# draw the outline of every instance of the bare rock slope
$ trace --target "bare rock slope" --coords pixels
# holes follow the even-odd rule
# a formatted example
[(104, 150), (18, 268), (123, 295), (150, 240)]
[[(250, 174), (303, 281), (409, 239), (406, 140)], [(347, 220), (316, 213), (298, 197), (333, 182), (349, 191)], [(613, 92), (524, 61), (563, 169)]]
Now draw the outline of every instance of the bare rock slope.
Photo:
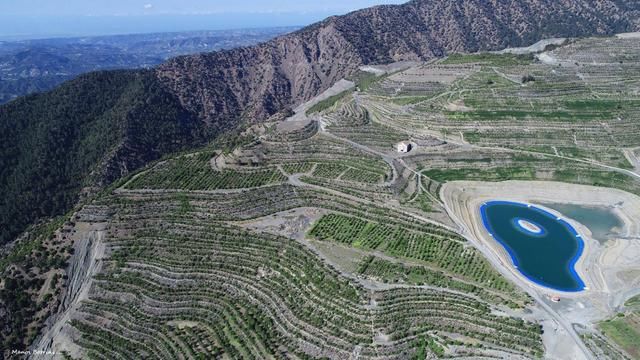
[(185, 107), (201, 116), (209, 126), (223, 126), (243, 115), (246, 120), (261, 120), (287, 107), (293, 107), (325, 90), (338, 80), (355, 72), (360, 65), (385, 63), (407, 60), (426, 60), (453, 52), (473, 52), (481, 50), (497, 50), (508, 47), (529, 45), (541, 39), (555, 36), (572, 37), (609, 34), (638, 29), (639, 3), (627, 0), (529, 0), (525, 1), (503, 0), (468, 0), (456, 1), (434, 0), (415, 0), (402, 5), (378, 6), (331, 18), (293, 33), (256, 46), (221, 52), (181, 57), (171, 60), (157, 68), (157, 74), (163, 83), (176, 93)]

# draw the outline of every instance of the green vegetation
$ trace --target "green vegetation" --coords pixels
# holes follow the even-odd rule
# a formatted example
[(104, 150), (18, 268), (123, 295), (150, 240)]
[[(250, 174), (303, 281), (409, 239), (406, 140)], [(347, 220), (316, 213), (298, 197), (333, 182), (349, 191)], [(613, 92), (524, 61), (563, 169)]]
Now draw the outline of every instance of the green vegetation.
[(536, 179), (534, 167), (521, 167), (513, 166), (511, 167), (500, 167), (481, 170), (473, 169), (433, 169), (422, 172), (428, 177), (439, 182), (444, 182), (460, 180), (491, 181), (522, 180), (532, 180)]
[(640, 358), (640, 314), (636, 312), (631, 312), (600, 323), (600, 327), (604, 334), (616, 343), (635, 359)]
[(515, 121), (522, 121), (530, 119), (538, 119), (548, 121), (565, 121), (574, 122), (593, 121), (610, 116), (610, 114), (595, 112), (582, 112), (567, 110), (546, 110), (542, 111), (528, 110), (516, 110), (507, 109), (503, 110), (477, 110), (465, 112), (450, 112), (446, 115), (455, 120), (468, 121), (472, 120), (491, 121), (503, 119), (507, 119)]
[[(58, 216), (68, 212), (77, 201), (81, 188), (103, 181), (110, 182), (120, 176), (120, 164), (130, 158), (136, 158), (136, 167), (165, 154), (202, 142), (195, 118), (183, 110), (176, 99), (168, 95), (151, 72), (116, 71), (86, 74), (49, 93), (27, 96), (0, 107), (0, 191), (2, 198), (0, 209), (0, 246), (12, 240), (29, 225), (40, 219)], [(103, 161), (109, 161), (108, 173), (90, 173)], [(126, 154), (117, 149), (125, 145)]]
[(313, 173), (314, 177), (329, 178), (331, 179), (339, 177), (343, 172), (347, 171), (348, 167), (342, 164), (338, 163), (321, 163), (316, 166), (316, 168)]
[(635, 296), (624, 302), (627, 309), (624, 313), (619, 313), (614, 317), (599, 324), (601, 330), (604, 335), (615, 343), (634, 359), (640, 359), (640, 296)]
[[(569, 66), (540, 64), (514, 55), (480, 54), (454, 55), (436, 65), (426, 66), (422, 71), (436, 74), (433, 79), (438, 79), (438, 72), (458, 71), (460, 76), (437, 93), (448, 96), (438, 96), (412, 105), (410, 114), (399, 114), (388, 103), (404, 104), (407, 92), (417, 97), (420, 93), (432, 94), (433, 80), (427, 77), (412, 82), (404, 88), (401, 83), (390, 84), (384, 98), (372, 98), (377, 117), (404, 129), (427, 129), (457, 136), (462, 133), (466, 142), (481, 146), (520, 149), (543, 149), (549, 153), (569, 154), (573, 151), (580, 158), (596, 160), (608, 165), (629, 169), (630, 165), (620, 152), (620, 148), (634, 148), (640, 146), (640, 138), (631, 135), (640, 132), (637, 121), (640, 98), (633, 86), (639, 79), (636, 62), (631, 63), (614, 61), (604, 54), (614, 55), (637, 51), (638, 45), (619, 42), (607, 44), (590, 42), (588, 47), (582, 47), (578, 53), (571, 51), (572, 46), (558, 49), (554, 55), (567, 63), (574, 64), (571, 59), (578, 59), (584, 64), (577, 70), (576, 65)], [(611, 66), (599, 67), (588, 65), (595, 56)], [(401, 89), (400, 93), (394, 93), (394, 89)], [(471, 63), (482, 65), (470, 67)]]
[[(0, 315), (0, 319), (5, 326), (0, 338), (0, 343), (4, 349), (23, 349), (33, 341), (43, 326), (38, 320), (51, 314), (60, 301), (52, 295), (60, 295), (62, 283), (58, 274), (54, 275), (48, 288), (43, 289), (47, 275), (51, 272), (63, 270), (67, 265), (67, 260), (73, 251), (65, 239), (63, 235), (55, 235), (56, 231), (65, 225), (68, 216), (61, 216), (49, 222), (32, 227), (28, 235), (17, 243), (0, 261), (0, 282), (4, 285), (0, 290), (0, 304), (4, 310)], [(38, 293), (43, 290), (46, 295), (41, 299), (33, 295)]]
[(612, 112), (635, 107), (640, 106), (640, 100), (614, 99), (585, 99), (573, 100), (569, 99), (564, 102), (564, 107), (570, 110), (581, 111), (590, 110), (600, 112)]
[(399, 132), (394, 129), (376, 122), (371, 121), (370, 111), (362, 106), (357, 105), (354, 100), (345, 104), (335, 111), (326, 115), (329, 124), (328, 129), (331, 133), (349, 140), (377, 149), (387, 151), (393, 147), (396, 143), (407, 139), (406, 135)]
[[(307, 115), (324, 111), (331, 108), (340, 101), (352, 95), (355, 89), (350, 89), (329, 97), (315, 104), (306, 111)], [(368, 72), (363, 71), (359, 71), (352, 79), (359, 91), (368, 91), (372, 86), (385, 77)]]
[[(441, 183), (459, 180), (489, 181), (524, 180), (549, 180), (586, 185), (615, 188), (636, 194), (640, 194), (640, 183), (630, 175), (585, 163), (579, 163), (565, 159), (534, 154), (516, 154), (505, 156), (505, 153), (493, 153), (487, 152), (478, 157), (479, 153), (457, 154), (455, 159), (447, 156), (432, 158), (420, 164), (426, 168), (422, 173), (431, 179)], [(446, 166), (433, 167), (428, 165), (434, 161), (442, 161), (446, 161)], [(604, 152), (600, 156), (606, 156)]]
[[(586, 149), (577, 147), (556, 147), (558, 154), (564, 156), (581, 159), (591, 159), (609, 165), (624, 169), (632, 170), (633, 167), (624, 155), (621, 150), (613, 148)], [(553, 153), (552, 148), (550, 153)]]
[(418, 96), (411, 96), (409, 97), (396, 97), (391, 99), (391, 101), (395, 104), (403, 106), (404, 105), (411, 105), (419, 103), (427, 100), (431, 98), (430, 97)]
[(426, 193), (422, 192), (417, 196), (417, 198), (416, 199), (420, 209), (425, 212), (428, 213), (433, 211), (433, 199), (429, 197)]
[[(117, 179), (129, 150), (142, 158), (133, 168), (154, 159), (154, 165), (120, 180), (86, 200), (73, 220), (33, 229), (0, 263), (3, 267), (0, 316), (10, 332), (2, 337), (3, 346), (23, 347), (32, 340), (59, 300), (73, 238), (93, 224), (105, 228), (97, 239), (105, 254), (88, 296), (72, 314), (73, 340), (88, 358), (349, 358), (357, 347), (360, 358), (491, 357), (543, 357), (541, 327), (506, 308), (526, 308), (532, 300), (504, 277), (453, 226), (437, 195), (447, 181), (551, 180), (616, 188), (640, 195), (640, 182), (620, 169), (632, 169), (621, 150), (638, 146), (637, 68), (616, 62), (615, 67), (585, 65), (553, 66), (537, 63), (529, 56), (483, 54), (453, 56), (386, 77), (360, 71), (353, 79), (360, 93), (356, 99), (350, 90), (331, 97), (308, 109), (322, 119), (297, 126), (270, 123), (231, 133), (195, 153), (178, 152), (205, 138), (191, 117), (145, 73), (119, 73), (120, 80), (93, 74), (96, 89), (78, 82), (56, 96), (65, 99), (84, 91), (90, 96), (106, 93), (86, 114), (68, 110), (66, 100), (43, 100), (37, 96), (23, 102), (35, 108), (20, 114), (38, 119), (33, 126), (10, 120), (18, 108), (0, 107), (0, 119), (6, 119), (9, 145), (0, 148), (2, 190), (9, 189), (7, 201), (19, 202), (18, 194), (25, 193), (30, 204), (2, 207), (3, 222), (23, 212), (34, 215), (25, 222), (67, 209), (81, 187)], [(601, 324), (601, 329), (633, 356), (638, 356), (638, 299), (629, 299), (630, 311)], [(598, 333), (585, 331), (585, 344), (615, 359), (620, 353)], [(404, 140), (414, 141), (419, 148), (399, 157), (392, 145)], [(105, 174), (86, 170), (88, 165), (112, 160)], [(26, 128), (32, 138), (9, 139), (18, 135), (11, 126)], [(48, 149), (61, 138), (60, 150), (38, 151), (42, 140)], [(614, 171), (584, 159), (622, 168)], [(65, 185), (63, 198), (52, 183)], [(6, 239), (26, 228), (17, 226)], [(167, 119), (181, 119), (172, 127)]]
[(450, 55), (440, 63), (448, 65), (474, 63), (479, 63), (496, 66), (503, 66), (524, 65), (531, 64), (535, 58), (530, 54), (526, 55), (504, 54), (483, 53), (473, 54), (462, 54), (456, 53)]
[(306, 115), (310, 115), (316, 113), (324, 111), (333, 107), (336, 103), (349, 96), (353, 93), (353, 90), (346, 90), (340, 93), (329, 97), (317, 103), (312, 106), (306, 111)]
[(636, 194), (640, 194), (640, 184), (630, 176), (616, 172), (590, 168), (592, 169), (568, 168), (551, 171), (551, 177), (548, 176), (549, 173), (540, 173), (533, 166), (529, 167), (515, 166), (506, 166), (480, 170), (468, 169), (435, 169), (424, 171), (425, 175), (434, 180), (442, 182), (461, 180), (486, 181), (529, 180), (551, 180), (563, 182), (621, 189)]
[(375, 84), (379, 81), (386, 77), (384, 76), (378, 75), (374, 73), (365, 71), (360, 71), (353, 77), (352, 81), (356, 84), (356, 86), (361, 92), (367, 91)]
[(414, 358), (417, 360), (421, 360), (426, 359), (427, 349), (432, 353), (436, 355), (438, 358), (442, 358), (445, 354), (445, 349), (436, 342), (435, 339), (427, 335), (419, 337), (418, 341), (419, 345), (418, 350)]
[(619, 349), (615, 344), (608, 340), (603, 336), (599, 334), (594, 332), (595, 333), (587, 333), (581, 334), (581, 338), (585, 344), (594, 354), (598, 354), (598, 357), (604, 360), (630, 360), (629, 356)]
[(321, 241), (334, 241), (350, 245), (357, 248), (381, 251), (399, 258), (422, 260), (435, 268), (484, 286), (507, 292), (513, 292), (513, 287), (499, 275), (479, 253), (473, 249), (465, 246), (464, 239), (453, 233), (425, 225), (420, 229), (411, 230), (387, 220), (384, 224), (338, 214), (331, 214), (321, 217), (309, 232), (309, 236)]
[(419, 286), (426, 285), (461, 291), (465, 293), (473, 294), (491, 303), (502, 303), (511, 307), (521, 307), (523, 300), (518, 298), (513, 300), (507, 296), (502, 296), (495, 292), (488, 291), (482, 286), (475, 285), (471, 283), (462, 281), (458, 278), (454, 278), (446, 272), (439, 270), (432, 270), (426, 266), (414, 265), (406, 265), (399, 262), (393, 262), (381, 259), (372, 255), (364, 259), (359, 264), (357, 273), (372, 278), (391, 283), (406, 283)]
[(382, 175), (379, 173), (369, 171), (365, 171), (355, 168), (351, 168), (341, 175), (340, 179), (342, 180), (358, 182), (358, 183), (373, 184), (380, 183), (387, 174)]
[(230, 170), (216, 171), (212, 169), (209, 162), (212, 156), (208, 153), (200, 153), (192, 155), (183, 156), (157, 165), (148, 171), (136, 177), (124, 186), (129, 189), (171, 189), (194, 190), (236, 189), (257, 187), (282, 182), (286, 180), (283, 174), (275, 168), (270, 168), (242, 171)]
[[(232, 222), (283, 210), (279, 203), (302, 207), (304, 203), (289, 204), (297, 199), (321, 207), (343, 207), (356, 213), (367, 211), (372, 215), (389, 216), (391, 212), (373, 207), (355, 207), (342, 199), (322, 192), (283, 185), (231, 194), (196, 194), (188, 192), (164, 195), (120, 192), (99, 200), (113, 213), (106, 245), (112, 255), (105, 260), (104, 269), (97, 277), (90, 300), (84, 302), (71, 324), (80, 335), (77, 344), (86, 350), (88, 358), (115, 357), (135, 358), (139, 357), (174, 358), (181, 354), (192, 357), (267, 358), (283, 355), (309, 359), (308, 348), (320, 349), (312, 357), (349, 357), (355, 344), (361, 347), (361, 357), (372, 357), (382, 349), (387, 356), (408, 356), (421, 350), (443, 355), (450, 345), (473, 348), (473, 343), (481, 341), (494, 349), (508, 348), (516, 354), (539, 354), (542, 348), (538, 325), (515, 318), (494, 315), (489, 301), (499, 298), (487, 296), (485, 301), (457, 293), (414, 288), (373, 291), (364, 289), (329, 266), (303, 245), (290, 239), (235, 227)], [(375, 343), (373, 334), (383, 334), (395, 343), (385, 346)], [(446, 234), (445, 230), (427, 224), (435, 236)], [(374, 298), (377, 306), (372, 308), (368, 305)], [(422, 338), (421, 344), (412, 340)]]
[(363, 161), (358, 163), (345, 161), (337, 161), (335, 162), (330, 162), (318, 163), (312, 175), (316, 177), (328, 179), (335, 179), (339, 177), (341, 180), (350, 181), (361, 183), (373, 184), (381, 182), (388, 175), (385, 168), (374, 162)]
[(185, 193), (178, 193), (177, 197), (180, 203), (180, 206), (178, 212), (179, 215), (185, 215), (193, 211), (193, 206), (192, 206), (188, 197)]
[(299, 162), (301, 163), (286, 164), (282, 165), (283, 170), (288, 174), (308, 173), (309, 172), (313, 169), (314, 163), (308, 162)]
[(625, 306), (634, 308), (639, 307), (640, 307), (640, 295), (637, 295), (629, 299), (625, 302)]

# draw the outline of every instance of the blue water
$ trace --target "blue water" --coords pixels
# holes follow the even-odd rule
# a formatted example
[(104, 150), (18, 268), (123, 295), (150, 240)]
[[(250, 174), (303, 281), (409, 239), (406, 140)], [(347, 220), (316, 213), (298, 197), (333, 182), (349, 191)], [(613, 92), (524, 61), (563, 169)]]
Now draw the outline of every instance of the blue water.
[(493, 201), (483, 204), (480, 210), (484, 226), (494, 239), (500, 243), (509, 254), (514, 266), (528, 279), (538, 284), (555, 290), (573, 292), (583, 290), (586, 286), (575, 270), (575, 264), (582, 254), (584, 245), (581, 237), (569, 223), (538, 207), (520, 203), (500, 201)]

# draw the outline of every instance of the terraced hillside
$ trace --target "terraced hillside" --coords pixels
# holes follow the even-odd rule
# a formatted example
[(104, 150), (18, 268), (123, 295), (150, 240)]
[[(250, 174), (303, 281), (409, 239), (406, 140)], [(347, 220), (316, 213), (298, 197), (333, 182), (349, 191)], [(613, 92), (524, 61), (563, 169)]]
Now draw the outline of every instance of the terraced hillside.
[[(76, 216), (76, 226), (95, 218), (91, 213), (109, 214), (97, 221), (104, 224), (102, 241), (91, 245), (94, 249), (103, 247), (103, 257), (85, 298), (68, 308), (62, 327), (70, 337), (54, 336), (40, 339), (42, 345), (53, 339), (53, 347), (73, 357), (108, 358), (242, 357), (247, 358), (290, 357), (296, 358), (317, 357), (344, 358), (356, 353), (362, 358), (404, 358), (426, 353), (465, 356), (488, 355), (524, 358), (543, 354), (539, 325), (512, 314), (521, 314), (531, 299), (503, 278), (473, 247), (446, 225), (427, 219), (422, 208), (389, 204), (405, 189), (398, 188), (400, 165), (365, 148), (357, 149), (348, 141), (305, 126), (293, 131), (269, 134), (230, 153), (209, 150), (164, 161), (135, 176), (113, 192), (93, 202)], [(381, 279), (387, 257), (407, 260), (417, 273), (420, 284), (385, 284)], [(291, 225), (283, 225), (274, 230), (260, 226), (302, 209), (316, 209), (318, 216), (300, 215), (305, 224), (296, 229), (297, 235), (286, 234)], [(370, 255), (351, 259), (351, 264), (334, 263), (332, 255), (351, 249)], [(359, 266), (357, 273), (348, 271), (349, 266)]]
[[(538, 55), (458, 55), (427, 65), (422, 65), (393, 75), (378, 84), (374, 90), (358, 96), (376, 122), (409, 133), (433, 134), (446, 139), (459, 148), (444, 154), (422, 153), (407, 160), (428, 169), (430, 177), (444, 181), (470, 178), (500, 180), (509, 178), (524, 179), (554, 179), (563, 181), (594, 183), (637, 191), (636, 186), (628, 178), (635, 165), (633, 151), (640, 146), (640, 131), (638, 59), (640, 42), (635, 38), (581, 39)], [(467, 171), (463, 169), (491, 169), (490, 173)], [(481, 152), (468, 150), (471, 146), (483, 148)], [(619, 170), (618, 174), (608, 174), (612, 167)]]
[[(109, 225), (106, 246), (110, 255), (103, 265), (103, 272), (95, 278), (91, 293), (69, 324), (80, 336), (78, 343), (90, 358), (134, 358), (144, 354), (152, 358), (223, 356), (234, 358), (302, 357), (306, 356), (344, 358), (356, 351), (363, 358), (381, 356), (404, 357), (415, 352), (423, 338), (434, 340), (434, 345), (443, 352), (450, 348), (459, 353), (512, 353), (518, 355), (538, 354), (541, 350), (538, 326), (518, 319), (492, 314), (493, 305), (470, 295), (425, 288), (396, 288), (374, 291), (350, 281), (308, 249), (294, 240), (270, 234), (249, 232), (236, 225), (201, 218), (217, 214), (214, 210), (204, 211), (203, 205), (213, 200), (206, 195), (182, 198), (191, 205), (183, 205), (170, 197), (144, 196), (127, 193), (118, 199), (127, 203), (113, 209), (114, 216)], [(265, 215), (277, 209), (265, 205), (262, 210)], [(238, 197), (237, 201), (250, 196), (250, 192)], [(487, 345), (480, 349), (474, 345), (479, 342)]]
[[(640, 39), (588, 39), (574, 41), (539, 55), (464, 54), (376, 76), (368, 85), (333, 98), (301, 119), (250, 126), (242, 135), (242, 143), (227, 149), (215, 146), (166, 158), (125, 179), (79, 208), (66, 225), (67, 237), (58, 237), (70, 264), (61, 292), (64, 298), (31, 348), (54, 351), (69, 358), (113, 359), (146, 358), (329, 358), (333, 359), (482, 358), (525, 359), (559, 355), (554, 341), (567, 341), (585, 359), (627, 355), (596, 328), (577, 329), (499, 265), (462, 229), (440, 197), (441, 184), (454, 180), (548, 180), (617, 188), (640, 195), (640, 181), (629, 155), (636, 152), (640, 123), (635, 102), (640, 101), (637, 51)], [(412, 144), (411, 152), (398, 154), (394, 145), (402, 140)]]

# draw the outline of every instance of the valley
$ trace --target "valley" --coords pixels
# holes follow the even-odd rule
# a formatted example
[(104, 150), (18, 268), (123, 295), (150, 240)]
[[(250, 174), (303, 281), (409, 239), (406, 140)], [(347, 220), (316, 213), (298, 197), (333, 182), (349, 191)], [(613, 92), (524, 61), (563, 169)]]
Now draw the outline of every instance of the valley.
[(296, 26), (280, 28), (248, 29), (145, 34), (138, 34), (103, 36), (92, 36), (73, 38), (59, 38), (12, 41), (0, 41), (0, 105), (24, 95), (48, 91), (67, 81), (87, 72), (114, 69), (140, 69), (151, 68), (173, 57), (204, 52), (216, 51), (251, 45), (269, 40), (279, 35), (296, 30)]

